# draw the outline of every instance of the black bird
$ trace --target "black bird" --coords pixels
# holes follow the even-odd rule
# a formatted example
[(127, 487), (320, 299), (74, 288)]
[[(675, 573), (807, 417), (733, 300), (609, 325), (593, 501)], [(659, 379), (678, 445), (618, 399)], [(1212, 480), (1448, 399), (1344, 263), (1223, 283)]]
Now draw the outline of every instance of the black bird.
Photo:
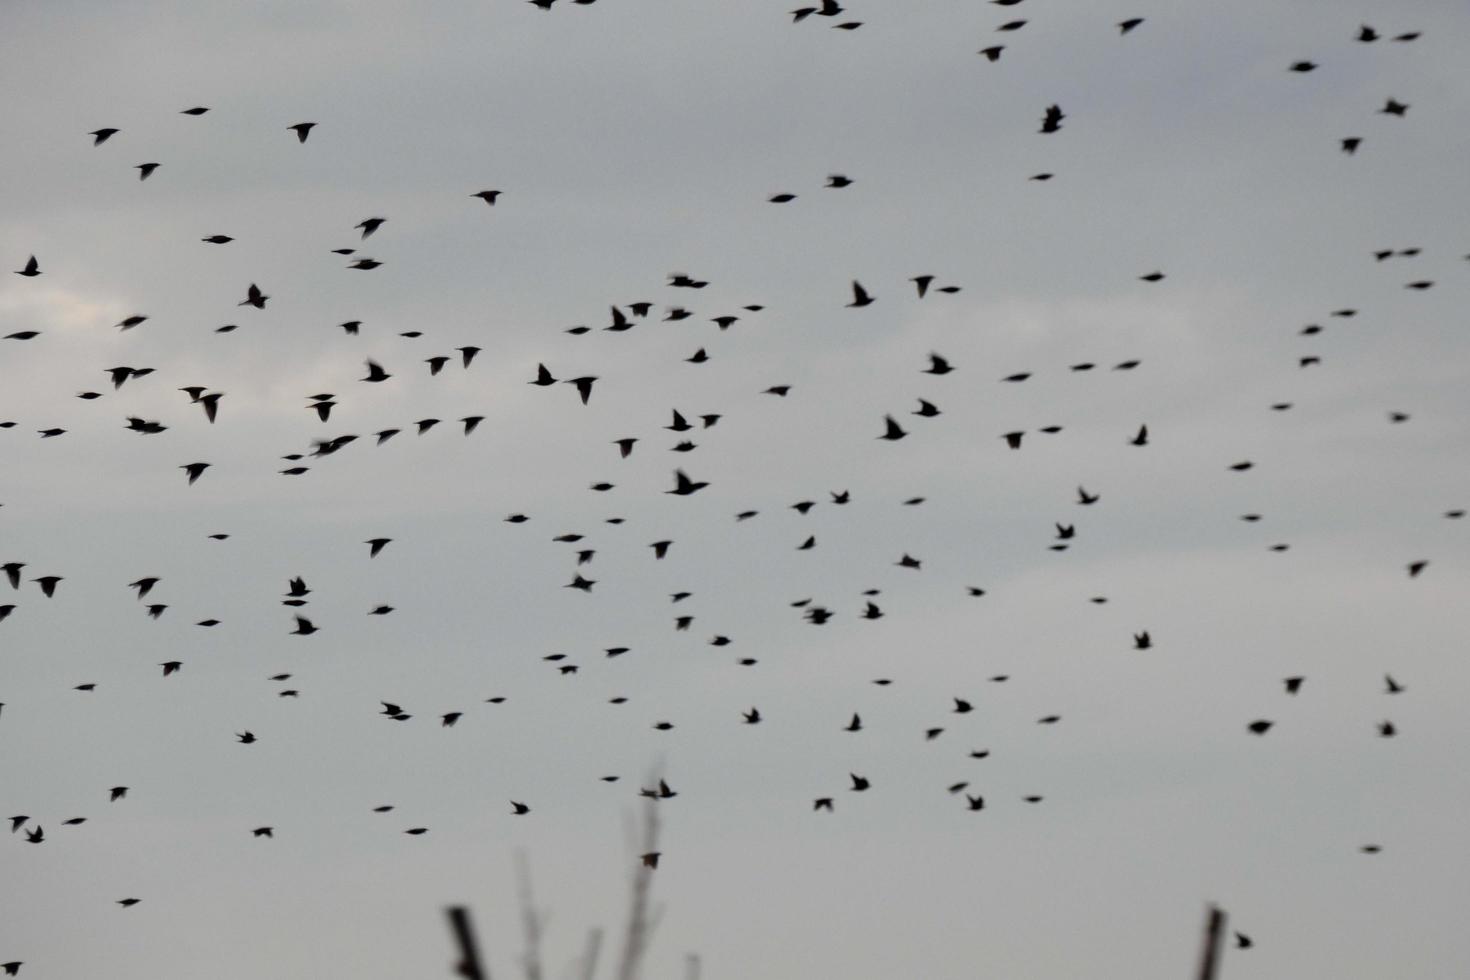
[(129, 587), (137, 589), (137, 593), (136, 598), (140, 600), (144, 598), (160, 580), (158, 577), (146, 577), (129, 583)]
[(1061, 127), (1061, 122), (1065, 115), (1058, 105), (1053, 104), (1046, 109), (1041, 128), (1038, 132), (1045, 133), (1056, 133)]
[(681, 470), (675, 469), (675, 475), (676, 485), (674, 489), (664, 492), (668, 494), (681, 495), (690, 495), (709, 485), (707, 481), (693, 481)]
[(263, 294), (256, 284), (252, 283), (248, 286), (247, 295), (247, 299), (236, 305), (249, 305), (258, 309), (264, 309), (266, 302), (270, 297)]
[(360, 258), (349, 264), (348, 268), (356, 270), (369, 271), (385, 264), (372, 258)]
[(599, 379), (595, 376), (586, 376), (568, 380), (564, 382), (575, 386), (580, 396), (582, 404), (586, 405), (589, 401), (593, 383)]
[(1009, 448), (1018, 451), (1021, 447), (1024, 430), (1020, 431), (1016, 431), (1003, 434), (1003, 437), (1006, 441)]
[(19, 969), (24, 963), (24, 961), (10, 961), (0, 965), (0, 969), (4, 970), (6, 976), (18, 976)]
[(1139, 650), (1151, 649), (1152, 645), (1151, 637), (1147, 630), (1133, 635), (1134, 641), (1134, 649)]
[(849, 773), (852, 784), (849, 790), (857, 792), (864, 791), (870, 788), (870, 780), (857, 774)]
[(920, 372), (935, 375), (944, 375), (953, 371), (953, 367), (949, 363), (947, 359), (935, 353), (929, 354), (930, 367)]
[(48, 598), (53, 598), (58, 583), (64, 579), (60, 576), (43, 576), (31, 580), (39, 584), (44, 595)]
[(484, 190), (471, 195), (473, 197), (483, 200), (487, 205), (492, 206), (496, 203), (498, 196), (503, 192), (499, 190)]
[(889, 441), (896, 441), (908, 435), (896, 422), (891, 415), (885, 415), (885, 432), (877, 438)]
[(429, 365), (431, 376), (438, 375), (444, 366), (451, 359), (447, 356), (439, 355), (425, 359), (425, 362)]
[(849, 178), (840, 174), (830, 174), (827, 179), (826, 188), (845, 188), (854, 182)]
[(870, 304), (875, 300), (867, 292), (858, 281), (853, 280), (852, 285), (853, 301), (845, 305), (850, 308), (859, 308)]
[(515, 801), (511, 801), (514, 815), (524, 815), (530, 813), (530, 807), (523, 803)]
[(1116, 25), (1120, 28), (1120, 35), (1125, 35), (1136, 28), (1143, 23), (1144, 18), (1131, 18), (1120, 22)]
[(1356, 38), (1359, 42), (1370, 43), (1379, 39), (1380, 35), (1375, 29), (1368, 25), (1362, 25)]
[(1300, 690), (1305, 678), (1301, 676), (1294, 676), (1283, 679), (1286, 694), (1296, 695)]
[(1386, 674), (1384, 677), (1385, 683), (1385, 692), (1389, 694), (1397, 694), (1402, 693), (1405, 689), (1402, 685), (1395, 681), (1391, 676)]
[(365, 239), (373, 234), (382, 224), (386, 222), (387, 218), (371, 217), (354, 226), (357, 229), (361, 229), (361, 238)]
[(310, 131), (317, 124), (313, 122), (305, 122), (288, 126), (287, 129), (295, 132), (300, 143), (306, 142)]
[(368, 376), (359, 380), (367, 382), (382, 382), (393, 376), (388, 373), (378, 364), (370, 359), (365, 361), (368, 371)]
[(38, 825), (32, 830), (26, 830), (26, 841), (33, 843), (39, 843), (44, 841), (44, 832), (42, 827)]
[(537, 378), (527, 383), (540, 386), (548, 386), (557, 383), (557, 379), (554, 378), (544, 364), (538, 364)]
[(118, 128), (104, 128), (88, 133), (94, 136), (94, 147), (100, 145), (120, 131)]
[(1083, 487), (1078, 485), (1078, 499), (1077, 503), (1081, 505), (1090, 505), (1096, 502), (1100, 499), (1100, 495), (1096, 494), (1088, 494)]
[(145, 180), (161, 165), (156, 162), (151, 162), (134, 166), (139, 170), (139, 180)]
[(26, 277), (34, 277), (41, 274), (36, 256), (31, 255), (22, 270), (18, 270), (14, 273)]
[(1349, 137), (1340, 140), (1340, 145), (1343, 152), (1349, 155), (1354, 154), (1361, 144), (1363, 138), (1357, 137)]
[(1404, 117), (1410, 106), (1407, 104), (1399, 102), (1391, 98), (1388, 98), (1383, 108), (1379, 110), (1379, 114), (1389, 114)]
[(160, 662), (159, 666), (163, 667), (163, 676), (166, 677), (173, 673), (177, 672), (182, 667), (182, 662), (177, 661)]
[(1251, 722), (1247, 727), (1249, 732), (1256, 735), (1263, 735), (1275, 724), (1271, 721), (1262, 719)]
[(996, 62), (1000, 59), (1001, 53), (1004, 49), (1005, 45), (994, 45), (978, 51), (977, 53), (984, 56), (992, 63)]
[(1148, 434), (1146, 425), (1141, 425), (1137, 434), (1130, 440), (1130, 444), (1136, 446), (1146, 446), (1148, 443)]
[(369, 557), (374, 558), (382, 551), (385, 546), (393, 540), (389, 538), (376, 538), (365, 541), (370, 547)]

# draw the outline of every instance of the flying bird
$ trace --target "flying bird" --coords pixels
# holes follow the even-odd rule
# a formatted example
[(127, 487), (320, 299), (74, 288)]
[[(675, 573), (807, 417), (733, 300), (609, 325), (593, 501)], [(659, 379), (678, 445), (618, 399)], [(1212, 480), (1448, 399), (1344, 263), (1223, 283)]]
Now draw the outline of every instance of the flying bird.
[(317, 124), (313, 122), (304, 122), (288, 126), (287, 129), (295, 132), (299, 142), (304, 144), (307, 140), (309, 133)]

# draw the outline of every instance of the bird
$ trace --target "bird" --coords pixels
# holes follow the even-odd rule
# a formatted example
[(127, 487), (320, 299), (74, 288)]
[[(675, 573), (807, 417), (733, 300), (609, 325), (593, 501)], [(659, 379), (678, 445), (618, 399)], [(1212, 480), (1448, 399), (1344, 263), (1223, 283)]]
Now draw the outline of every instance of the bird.
[(827, 182), (824, 186), (828, 188), (843, 188), (851, 185), (854, 181), (846, 176), (841, 174), (829, 174), (827, 178)]
[(1390, 675), (1384, 674), (1385, 688), (1385, 693), (1391, 694), (1397, 694), (1401, 693), (1405, 690), (1404, 686), (1399, 683)]
[(1355, 154), (1362, 142), (1362, 137), (1349, 137), (1340, 139), (1340, 147), (1343, 152), (1349, 155)]
[(317, 627), (307, 618), (300, 615), (294, 616), (296, 625), (296, 629), (292, 631), (290, 635), (298, 635), (307, 636), (319, 631), (319, 627)]
[(1290, 64), (1289, 70), (1299, 73), (1311, 72), (1317, 68), (1317, 64), (1307, 60), (1301, 60)]
[(105, 142), (121, 130), (116, 128), (106, 127), (98, 130), (92, 131), (88, 134), (94, 137), (93, 147), (98, 146)]
[(355, 229), (361, 229), (361, 239), (365, 239), (369, 237), (381, 227), (386, 222), (387, 218), (375, 217), (371, 217), (354, 226)]
[(182, 667), (182, 662), (177, 661), (160, 662), (159, 666), (163, 667), (163, 676), (166, 677), (173, 673), (177, 672)]
[(690, 495), (710, 485), (707, 481), (693, 481), (681, 470), (676, 469), (674, 473), (675, 479), (675, 488), (664, 492), (668, 494), (685, 496)]
[(41, 275), (41, 271), (39, 267), (38, 261), (35, 255), (31, 255), (21, 270), (17, 270), (15, 274), (30, 278)]
[(247, 292), (247, 298), (236, 305), (249, 305), (258, 309), (264, 309), (266, 302), (270, 297), (264, 294), (255, 283), (250, 283)]
[(850, 790), (856, 792), (864, 791), (869, 789), (871, 785), (870, 780), (864, 777), (853, 773), (849, 773), (851, 781)]
[(1133, 635), (1134, 641), (1134, 649), (1139, 650), (1151, 649), (1152, 645), (1151, 637), (1148, 631), (1142, 631)]
[(121, 899), (116, 901), (116, 903), (125, 908), (130, 908), (141, 902), (141, 899), (133, 897)]
[(48, 598), (54, 597), (55, 591), (57, 586), (64, 577), (51, 575), (39, 577), (31, 580), (39, 585), (44, 596)]
[(599, 379), (595, 376), (585, 376), (565, 381), (564, 383), (575, 385), (583, 405), (588, 404), (592, 390), (593, 383)]
[(876, 438), (888, 441), (896, 441), (905, 437), (908, 433), (900, 427), (891, 415), (885, 415), (885, 429), (884, 433)]
[(511, 801), (511, 804), (513, 808), (512, 813), (515, 815), (524, 815), (530, 813), (531, 811), (529, 806), (521, 802)]
[(1144, 18), (1130, 18), (1120, 22), (1116, 25), (1120, 31), (1120, 35), (1125, 35), (1135, 29), (1144, 22)]
[(1061, 129), (1061, 122), (1066, 116), (1058, 105), (1053, 104), (1046, 109), (1039, 132), (1044, 134), (1055, 133)]
[(160, 580), (158, 577), (144, 577), (130, 583), (128, 587), (133, 588), (137, 590), (136, 597), (139, 600), (143, 599), (153, 588)]
[(369, 558), (374, 558), (382, 551), (385, 546), (394, 539), (381, 537), (368, 540), (364, 542), (370, 546)]
[(369, 359), (365, 361), (368, 372), (368, 376), (359, 380), (366, 382), (382, 382), (393, 376), (388, 373), (375, 361)]
[(1005, 45), (994, 45), (979, 50), (977, 53), (984, 56), (992, 63), (997, 62), (1000, 58)]
[(1405, 116), (1410, 107), (1408, 104), (1400, 102), (1392, 98), (1388, 98), (1383, 106), (1379, 111), (1380, 114), (1387, 114), (1401, 117)]
[(123, 786), (116, 786), (109, 789), (109, 798), (110, 802), (114, 802), (126, 797), (129, 787)]
[(139, 181), (145, 180), (161, 165), (156, 162), (150, 162), (137, 165), (135, 167), (139, 172)]
[(242, 744), (252, 744), (257, 741), (257, 737), (251, 732), (249, 730), (236, 734), (237, 741)]
[(1305, 679), (1304, 677), (1298, 676), (1292, 676), (1284, 679), (1283, 681), (1286, 693), (1293, 695), (1298, 694)]
[(317, 124), (313, 122), (304, 122), (291, 125), (286, 128), (290, 131), (294, 131), (298, 139), (299, 143), (305, 143), (310, 132)]
[(1148, 433), (1146, 425), (1141, 425), (1138, 431), (1130, 441), (1130, 444), (1136, 446), (1146, 446), (1148, 443)]
[(18, 976), (20, 967), (24, 964), (25, 961), (8, 961), (10, 962), (0, 963), (0, 969), (3, 969), (6, 976), (14, 977)]
[(952, 372), (954, 369), (947, 359), (935, 353), (928, 354), (930, 366), (921, 372), (932, 375), (941, 376)]
[(499, 190), (484, 190), (471, 195), (473, 197), (481, 199), (488, 205), (493, 206), (502, 192)]
[(1252, 734), (1259, 735), (1263, 735), (1274, 725), (1273, 721), (1261, 719), (1252, 722), (1248, 724), (1247, 728)]
[(867, 306), (874, 302), (874, 298), (870, 295), (858, 281), (853, 280), (851, 285), (853, 297), (852, 301), (846, 305), (850, 308), (858, 308)]

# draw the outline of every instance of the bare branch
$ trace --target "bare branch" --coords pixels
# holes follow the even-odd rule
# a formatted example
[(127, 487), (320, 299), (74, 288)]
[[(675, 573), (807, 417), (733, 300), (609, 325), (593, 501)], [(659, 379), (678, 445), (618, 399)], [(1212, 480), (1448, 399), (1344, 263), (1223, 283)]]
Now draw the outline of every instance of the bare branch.
[(481, 961), (468, 910), (462, 906), (453, 906), (446, 909), (450, 922), (451, 928), (460, 951), (460, 959), (455, 968), (455, 972), (466, 980), (490, 980), (490, 973)]

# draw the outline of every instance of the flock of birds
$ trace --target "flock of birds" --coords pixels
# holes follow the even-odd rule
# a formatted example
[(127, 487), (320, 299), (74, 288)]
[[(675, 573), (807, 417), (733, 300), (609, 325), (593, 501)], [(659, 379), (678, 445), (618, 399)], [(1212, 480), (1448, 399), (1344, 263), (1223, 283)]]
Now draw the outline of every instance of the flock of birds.
[[(135, 386), (162, 383), (178, 391), (180, 411), (200, 411), (209, 426), (230, 424), (227, 394), (191, 377), (168, 377), (148, 366), (117, 365), (100, 372), (107, 384), (85, 382), (75, 397), (103, 409)], [(438, 378), (445, 371), (473, 371), (483, 348), (466, 344), (402, 365), (366, 360), (359, 392), (312, 392), (302, 396), (303, 421), (326, 426), (342, 401), (372, 398), (371, 390), (413, 370)], [(873, 439), (890, 443), (905, 439), (944, 413), (943, 377), (967, 369), (943, 353), (916, 351), (911, 370), (930, 386), (914, 396), (918, 407), (890, 412), (873, 421)], [(88, 575), (86, 569), (50, 567), (44, 556), (0, 554), (0, 566), (14, 600), (0, 603), (0, 648), (7, 619), (25, 617), (29, 603), (54, 599), (68, 580)], [(282, 455), (281, 476), (304, 479), (334, 455), (368, 438), (378, 447), (408, 430), (421, 437), (449, 420), (426, 416), (372, 432), (334, 434)], [(766, 309), (766, 303), (747, 303), (735, 309), (696, 311), (676, 297), (697, 296), (710, 280), (675, 272), (665, 283), (664, 323), (702, 317), (723, 332)], [(549, 354), (525, 383), (545, 390), (549, 399), (570, 386), (580, 404), (591, 408), (605, 378), (559, 370)], [(51, 826), (76, 827), (94, 818), (79, 815), (34, 813), (27, 807), (8, 816), (14, 841), (55, 846)], [(665, 448), (680, 455), (693, 453), (727, 413), (686, 414), (673, 407), (664, 426), (676, 441)], [(652, 320), (659, 301), (650, 299), (610, 304), (607, 322), (598, 327), (581, 324), (564, 330), (576, 338), (598, 330), (622, 334)], [(327, 629), (304, 611), (314, 591), (300, 575), (289, 578), (280, 602), (290, 610), (282, 632), (305, 639)], [(578, 532), (557, 533), (552, 542), (571, 546), (573, 570), (563, 588), (590, 593), (599, 584), (589, 570), (598, 551)], [(385, 263), (359, 253), (364, 242), (392, 231), (391, 218), (370, 215), (353, 227), (359, 238), (354, 246), (335, 249), (352, 271), (373, 271)], [(116, 588), (132, 590), (145, 615), (157, 621), (170, 610), (165, 579), (139, 568), (139, 577)], [(911, 277), (901, 287), (911, 303), (959, 293), (964, 288), (925, 272)], [(833, 295), (831, 305), (859, 311), (891, 297), (888, 287), (872, 288), (852, 279), (847, 296)], [(846, 11), (836, 0), (790, 12), (796, 24), (818, 17), (833, 19), (832, 27), (855, 31), (863, 22), (840, 19)], [(177, 465), (187, 483), (206, 493), (211, 480), (226, 479), (209, 460), (182, 460)], [(609, 431), (610, 452), (619, 460), (643, 455), (651, 434)], [(712, 486), (681, 464), (672, 470), (667, 496), (690, 497)], [(844, 613), (809, 597), (790, 602), (807, 624), (820, 627)], [(993, 433), (1010, 451), (1023, 451), (1027, 439), (1058, 435), (1061, 424)], [(269, 316), (270, 286), (249, 281), (238, 304), (251, 315)], [(984, 811), (993, 801), (964, 778), (946, 787), (968, 811)], [(1083, 360), (1066, 366), (1072, 374), (1106, 370), (1122, 376), (1141, 368), (1144, 359), (1133, 356), (1107, 365)], [(126, 413), (122, 428), (140, 435), (163, 435), (178, 423)], [(680, 796), (669, 777), (645, 780), (635, 795), (662, 804)], [(20, 290), (53, 271), (42, 256), (30, 255), (14, 270)], [(39, 419), (0, 420), (0, 430), (25, 426), (45, 440), (63, 437), (68, 429)], [(419, 712), (390, 699), (362, 707), (399, 724), (413, 720)], [(116, 152), (125, 141), (121, 128), (108, 126), (89, 132), (96, 152)], [(804, 499), (789, 506), (803, 516), (818, 505), (843, 507), (853, 501), (848, 490), (830, 490), (826, 500)], [(855, 614), (866, 621), (884, 618), (882, 589), (864, 591)], [(840, 793), (819, 788), (801, 805), (819, 814), (837, 812)], [(1078, 537), (1076, 521), (1058, 519), (1049, 549), (1067, 551)], [(1058, 104), (1043, 108), (1039, 133), (1060, 133), (1067, 116)], [(1141, 420), (1136, 430), (1119, 434), (1119, 444), (1139, 449), (1150, 446), (1149, 426)], [(850, 771), (843, 781), (847, 793), (882, 792), (867, 775)], [(120, 332), (148, 331), (150, 316), (131, 312), (113, 324)], [(1243, 735), (1266, 737), (1275, 723), (1270, 717), (1242, 718)], [(363, 540), (364, 559), (379, 559), (395, 539), (381, 536)], [(135, 164), (139, 180), (166, 180), (165, 163), (154, 161)], [(316, 122), (299, 122), (283, 128), (308, 151)], [(759, 725), (766, 719), (758, 705), (732, 711), (731, 723)], [(285, 671), (271, 676), (280, 698), (299, 698), (303, 691), (288, 685), (294, 674)], [(1371, 257), (1376, 263), (1419, 255), (1418, 247), (1376, 250)], [(544, 657), (561, 675), (575, 675), (583, 666), (558, 653)], [(156, 663), (164, 680), (188, 669), (184, 654)], [(45, 344), (44, 330), (26, 329), (5, 334), (4, 341)], [(1074, 504), (1089, 509), (1103, 502), (1103, 493), (1078, 485)], [(98, 799), (126, 806), (128, 785), (98, 788)], [(463, 437), (473, 437), (486, 414), (466, 414), (455, 420)], [(270, 730), (233, 732), (237, 745), (249, 747), (272, 737)], [(892, 567), (922, 572), (923, 559), (905, 552), (892, 556)], [(677, 544), (671, 538), (648, 542), (654, 561), (666, 560)], [(1281, 680), (1285, 696), (1302, 696), (1308, 678), (1294, 674)], [(507, 814), (534, 818), (535, 802), (510, 798)], [(1156, 648), (1150, 629), (1137, 629), (1130, 646), (1139, 652)], [(961, 717), (975, 711), (973, 698), (955, 696), (946, 711)], [(1403, 118), (1410, 106), (1390, 96), (1377, 112)], [(437, 724), (450, 729), (466, 715), (464, 709), (437, 712)], [(842, 190), (857, 182), (847, 174), (831, 173), (823, 189)], [(504, 192), (488, 188), (465, 195), (494, 207)], [(235, 238), (216, 232), (200, 239), (209, 248), (227, 248)], [(1382, 693), (1394, 697), (1406, 691), (1405, 684), (1385, 673)], [(1165, 281), (1167, 273), (1156, 269), (1136, 276), (1149, 289)], [(1429, 559), (1414, 557), (1404, 568), (1411, 579), (1425, 573)], [(751, 393), (785, 399), (793, 385), (777, 384)], [(926, 742), (940, 738), (948, 725), (937, 718), (922, 733)], [(1221, 468), (1240, 474), (1253, 468), (1251, 459), (1222, 461)], [(1355, 41), (1366, 44), (1385, 38), (1376, 28), (1362, 26)], [(978, 52), (990, 62), (1000, 61), (1008, 46), (997, 43)], [(276, 826), (268, 824), (241, 828), (257, 838), (273, 838)], [(1390, 739), (1398, 733), (1392, 719), (1376, 721), (1377, 736)], [(25, 692), (15, 692), (0, 710), (26, 710)], [(1006, 385), (1025, 384), (1034, 374), (1024, 370), (997, 379)], [(861, 712), (852, 712), (842, 730), (855, 733), (865, 729)], [(1131, 35), (1145, 23), (1140, 17), (1117, 23), (1120, 35)], [(1340, 150), (1351, 155), (1362, 146), (1362, 136), (1342, 137)], [(368, 616), (394, 615), (395, 606), (380, 601), (367, 608)], [(696, 366), (712, 359), (703, 345), (683, 360)], [(768, 203), (787, 205), (799, 196), (786, 190), (768, 196)], [(1021, 18), (1000, 24), (995, 30), (1012, 35), (1028, 23)], [(1309, 73), (1319, 66), (1301, 59), (1285, 67), (1295, 74)], [(680, 614), (672, 622), (675, 631), (689, 632), (695, 616)], [(1421, 36), (1415, 30), (1387, 35), (1393, 42), (1409, 43)], [(1302, 370), (1321, 364), (1320, 354), (1307, 354), (1297, 360)], [(675, 606), (694, 596), (692, 585), (669, 596)], [(503, 518), (512, 526), (531, 522), (530, 514), (517, 512)], [(144, 898), (130, 895), (113, 899), (122, 909), (138, 905)], [(397, 830), (412, 837), (427, 834), (429, 827), (415, 824)], [(1436, 284), (1418, 277), (1403, 286), (1421, 292)], [(731, 637), (716, 632), (707, 642), (716, 648), (732, 644)], [(758, 516), (758, 509), (743, 509), (732, 516), (738, 524)], [(817, 547), (816, 535), (806, 535), (795, 547), (803, 552)], [(358, 336), (362, 321), (339, 323), (346, 336)], [(6, 975), (17, 976), (24, 960), (0, 963)], [(608, 646), (604, 657), (614, 659), (630, 652), (626, 646)], [(1051, 712), (1036, 718), (1036, 724), (1057, 725), (1062, 716)], [(641, 854), (643, 867), (657, 867), (659, 851)], [(596, 493), (612, 492), (614, 484), (602, 480), (589, 486)], [(181, 113), (198, 118), (213, 110), (195, 105)], [(1325, 328), (1315, 323), (1300, 330), (1305, 337), (1321, 334)], [(1356, 309), (1330, 310), (1331, 318), (1352, 318)], [(969, 599), (986, 596), (984, 587), (966, 586)], [(22, 801), (23, 787), (7, 787), (7, 798)], [(196, 621), (202, 629), (222, 626), (216, 617)], [(1236, 933), (1236, 946), (1244, 949), (1253, 943), (1247, 935)], [(529, 0), (534, 6), (549, 11), (556, 0)], [(6, 351), (5, 364), (20, 363), (24, 355)], [(1408, 413), (1392, 412), (1390, 423), (1409, 422)], [(1461, 519), (1466, 511), (1453, 508), (1442, 515), (1448, 519)], [(235, 332), (240, 325), (232, 323), (214, 328), (217, 333)], [(753, 668), (759, 660), (747, 654), (736, 662)], [(1045, 797), (1031, 792), (1022, 801), (1039, 805)], [(78, 692), (95, 691), (96, 682), (75, 684)], [(1376, 854), (1381, 845), (1367, 841), (1360, 850)], [(991, 0), (1004, 8), (1019, 5), (1022, 0)], [(222, 530), (208, 537), (222, 543), (232, 535)], [(1269, 408), (1285, 413), (1293, 403), (1277, 402)], [(652, 727), (667, 732), (674, 723), (660, 720)], [(1029, 179), (1044, 182), (1055, 175), (1043, 171)], [(1258, 512), (1240, 516), (1252, 524), (1262, 518)], [(910, 507), (924, 503), (923, 496), (902, 501)], [(893, 680), (878, 677), (871, 683), (886, 688)], [(973, 759), (987, 758), (989, 750), (972, 750)], [(420, 339), (421, 331), (404, 331), (403, 338)], [(390, 813), (395, 806), (383, 803), (374, 812)], [(100, 415), (97, 425), (113, 425), (113, 418)], [(1003, 684), (1009, 675), (997, 674), (988, 681)], [(486, 700), (493, 705), (508, 700), (500, 695)]]

